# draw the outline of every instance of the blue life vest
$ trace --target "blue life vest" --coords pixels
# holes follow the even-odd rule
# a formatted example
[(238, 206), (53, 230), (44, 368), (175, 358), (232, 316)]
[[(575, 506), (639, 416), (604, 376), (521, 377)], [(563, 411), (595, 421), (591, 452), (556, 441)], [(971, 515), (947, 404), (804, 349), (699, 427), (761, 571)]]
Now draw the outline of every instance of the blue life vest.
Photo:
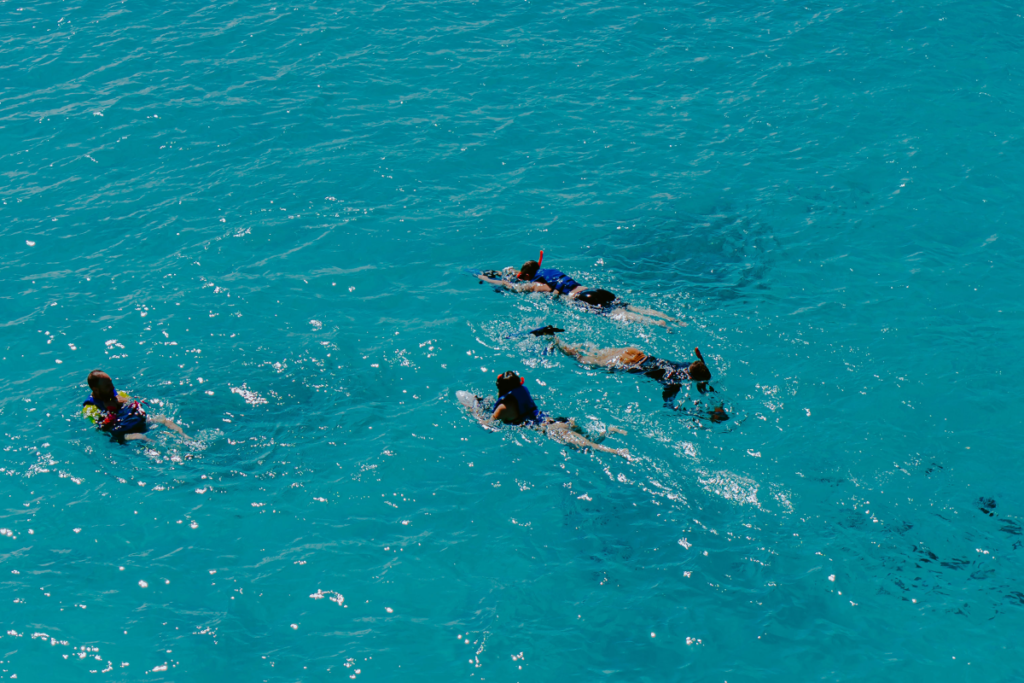
[(569, 276), (556, 269), (542, 269), (537, 271), (532, 281), (547, 285), (559, 293), (565, 295), (569, 294), (572, 290), (580, 286), (578, 283)]
[(103, 402), (97, 401), (94, 397), (90, 396), (83, 402), (83, 406), (93, 406), (99, 410), (99, 414), (95, 419), (97, 428), (110, 434), (117, 439), (129, 433), (145, 432), (147, 427), (147, 415), (139, 402), (134, 400), (121, 404), (119, 409), (115, 411), (108, 410)]
[(102, 413), (108, 412), (104, 402), (97, 401), (91, 394), (83, 403), (83, 414), (87, 414), (87, 416), (96, 415), (90, 411), (86, 411), (86, 407), (92, 406)]
[(518, 408), (519, 418), (517, 421), (510, 424), (519, 425), (526, 423), (536, 423), (540, 421), (543, 416), (525, 386), (520, 386), (499, 397), (492, 408), (492, 414), (506, 398), (511, 397), (515, 399)]

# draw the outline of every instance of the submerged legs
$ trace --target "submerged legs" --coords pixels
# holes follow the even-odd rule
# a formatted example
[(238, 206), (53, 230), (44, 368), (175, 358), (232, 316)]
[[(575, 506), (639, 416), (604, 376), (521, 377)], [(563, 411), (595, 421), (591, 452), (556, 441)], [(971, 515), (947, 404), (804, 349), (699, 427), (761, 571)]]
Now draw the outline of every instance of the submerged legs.
[[(557, 442), (581, 448), (589, 448), (631, 459), (627, 449), (614, 449), (594, 442), (573, 430), (574, 425), (570, 423), (549, 423), (546, 428), (546, 432), (549, 437)], [(622, 430), (615, 430), (623, 433)], [(611, 428), (610, 431), (617, 428)]]
[(632, 312), (649, 316), (661, 318), (671, 322), (681, 322), (679, 319), (652, 309), (629, 305), (625, 308)]
[(638, 313), (632, 312), (632, 307), (629, 307), (629, 310), (620, 308), (609, 313), (610, 318), (621, 321), (629, 321), (657, 325), (667, 329), (668, 325), (666, 321), (642, 315)]
[(153, 422), (160, 424), (178, 433), (183, 437), (188, 438), (181, 427), (171, 420), (171, 419), (161, 415), (149, 417)]

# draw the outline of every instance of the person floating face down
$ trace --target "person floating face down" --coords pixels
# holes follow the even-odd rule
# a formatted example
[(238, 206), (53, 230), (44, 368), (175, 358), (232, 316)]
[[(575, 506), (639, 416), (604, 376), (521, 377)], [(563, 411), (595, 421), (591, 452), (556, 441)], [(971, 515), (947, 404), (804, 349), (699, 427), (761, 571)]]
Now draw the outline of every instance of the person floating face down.
[[(508, 371), (499, 375), (496, 381), (498, 397), (491, 409), (491, 420), (510, 425), (525, 426), (541, 432), (557, 442), (581, 448), (589, 448), (621, 456), (629, 460), (630, 456), (627, 449), (613, 449), (586, 438), (573, 419), (550, 417), (547, 413), (540, 411), (525, 385), (525, 380), (512, 371)], [(624, 430), (611, 426), (608, 431), (626, 435)]]
[(121, 443), (130, 440), (146, 440), (145, 434), (148, 430), (150, 423), (161, 424), (186, 437), (183, 430), (169, 418), (162, 416), (148, 416), (140, 402), (131, 398), (126, 392), (116, 390), (110, 376), (101, 370), (95, 370), (86, 378), (92, 394), (83, 402), (82, 414), (91, 419), (100, 431), (110, 434), (111, 440)]
[(607, 315), (611, 318), (622, 321), (630, 321), (657, 325), (668, 329), (668, 322), (673, 322), (685, 327), (685, 322), (651, 309), (633, 306), (621, 301), (615, 294), (603, 289), (589, 289), (561, 271), (550, 268), (541, 268), (539, 262), (530, 260), (524, 263), (521, 269), (510, 278), (497, 279), (489, 276), (496, 273), (481, 273), (476, 275), (482, 281), (501, 286), (517, 292), (535, 292), (550, 293), (556, 297), (562, 295), (596, 313)]
[[(702, 394), (708, 391), (714, 391), (706, 384), (711, 378), (711, 373), (702, 359), (686, 364), (678, 363), (650, 356), (635, 347), (615, 348), (595, 348), (588, 352), (579, 347), (574, 347), (565, 343), (552, 334), (556, 348), (585, 365), (605, 367), (613, 371), (618, 370), (650, 377), (664, 386), (662, 396), (666, 407), (675, 409), (674, 401), (681, 388), (684, 381), (697, 381), (697, 388)], [(721, 404), (704, 415), (698, 415), (716, 423), (723, 422), (730, 418)]]

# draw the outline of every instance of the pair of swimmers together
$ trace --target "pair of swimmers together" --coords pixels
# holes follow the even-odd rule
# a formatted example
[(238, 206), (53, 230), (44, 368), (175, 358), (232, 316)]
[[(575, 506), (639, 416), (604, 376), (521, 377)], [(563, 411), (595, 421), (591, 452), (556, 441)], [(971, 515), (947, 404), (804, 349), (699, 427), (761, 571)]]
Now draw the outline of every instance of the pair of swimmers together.
[(521, 293), (535, 292), (550, 293), (555, 297), (564, 296), (573, 302), (586, 306), (590, 311), (608, 316), (617, 320), (657, 325), (668, 330), (669, 321), (683, 326), (687, 324), (678, 319), (652, 309), (634, 306), (624, 302), (609, 290), (588, 288), (580, 284), (571, 277), (556, 269), (541, 267), (541, 261), (531, 261), (525, 262), (518, 272), (509, 266), (504, 272), (490, 271), (474, 273), (481, 281), (500, 286)]
[[(634, 347), (584, 350), (564, 343), (553, 333), (563, 331), (549, 326), (532, 331), (535, 336), (552, 335), (556, 348), (585, 365), (643, 375), (655, 380), (664, 386), (662, 396), (666, 407), (674, 408), (673, 402), (684, 381), (696, 381), (699, 392), (714, 391), (706, 384), (712, 377), (698, 349), (694, 349), (699, 359), (689, 364), (678, 363), (651, 356)], [(588, 447), (629, 458), (627, 449), (613, 449), (586, 438), (572, 419), (552, 417), (538, 408), (525, 384), (525, 380), (511, 370), (498, 375), (496, 382), (498, 398), (491, 409), (490, 420), (537, 429), (556, 441), (584, 448)], [(721, 405), (705, 414), (688, 413), (717, 423), (728, 420), (729, 416)], [(627, 432), (611, 426), (608, 431), (623, 434)]]

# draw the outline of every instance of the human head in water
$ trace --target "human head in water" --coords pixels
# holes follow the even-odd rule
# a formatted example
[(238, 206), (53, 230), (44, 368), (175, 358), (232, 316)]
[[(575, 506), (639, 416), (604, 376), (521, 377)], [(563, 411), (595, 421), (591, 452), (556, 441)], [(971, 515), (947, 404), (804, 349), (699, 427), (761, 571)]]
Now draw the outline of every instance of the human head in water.
[(707, 381), (711, 379), (712, 376), (704, 361), (698, 360), (689, 365), (687, 372), (691, 380), (696, 381)]
[(519, 279), (532, 280), (540, 268), (540, 264), (536, 261), (531, 260), (524, 263), (518, 274)]
[(98, 369), (91, 372), (88, 376), (87, 380), (93, 396), (97, 401), (112, 402), (116, 401), (116, 392), (111, 377), (101, 370)]
[(496, 384), (499, 395), (504, 395), (521, 386), (524, 382), (523, 378), (519, 377), (514, 371), (508, 371), (501, 374), (497, 377)]

